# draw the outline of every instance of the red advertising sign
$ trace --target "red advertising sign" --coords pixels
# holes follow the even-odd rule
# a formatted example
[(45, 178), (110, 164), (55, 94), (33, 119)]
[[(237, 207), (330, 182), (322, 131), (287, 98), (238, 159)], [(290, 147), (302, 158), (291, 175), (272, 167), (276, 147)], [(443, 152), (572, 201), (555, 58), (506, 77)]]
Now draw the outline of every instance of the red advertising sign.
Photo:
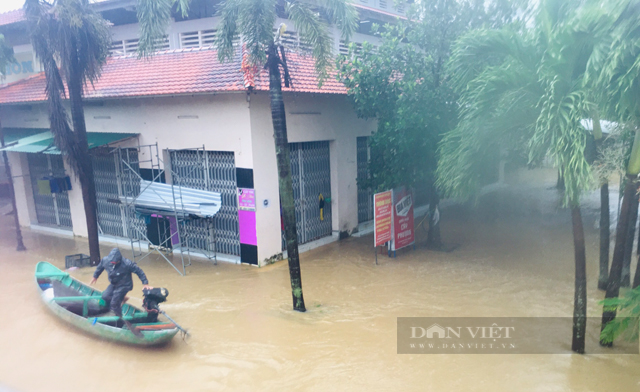
[(374, 195), (374, 246), (379, 246), (384, 244), (392, 239), (392, 215), (393, 210), (392, 205), (392, 191), (386, 191)]
[(412, 191), (404, 187), (394, 189), (393, 194), (394, 235), (393, 238), (394, 238), (392, 250), (397, 250), (412, 244), (414, 243), (414, 215), (412, 197)]

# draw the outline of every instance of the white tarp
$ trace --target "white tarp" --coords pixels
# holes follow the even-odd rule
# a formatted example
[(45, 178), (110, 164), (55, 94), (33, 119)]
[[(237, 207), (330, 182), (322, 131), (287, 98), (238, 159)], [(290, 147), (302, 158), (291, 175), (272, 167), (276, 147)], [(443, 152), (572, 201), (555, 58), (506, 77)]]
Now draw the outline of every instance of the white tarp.
[[(141, 194), (133, 201), (136, 208), (154, 211), (176, 212), (180, 215), (194, 215), (202, 218), (214, 216), (221, 209), (221, 194), (216, 192), (204, 191), (186, 187), (140, 180)], [(122, 202), (129, 203), (132, 201), (122, 197)]]

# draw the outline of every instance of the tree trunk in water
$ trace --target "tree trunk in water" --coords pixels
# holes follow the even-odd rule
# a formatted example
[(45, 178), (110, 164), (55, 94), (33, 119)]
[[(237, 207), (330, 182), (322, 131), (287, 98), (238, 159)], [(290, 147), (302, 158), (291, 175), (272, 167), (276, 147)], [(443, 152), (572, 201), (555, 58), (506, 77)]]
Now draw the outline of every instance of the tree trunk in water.
[[(9, 182), (9, 191), (11, 199), (13, 211), (15, 225), (16, 229), (17, 251), (25, 251), (26, 249), (25, 245), (24, 245), (17, 211), (15, 191), (11, 169), (10, 165), (6, 151), (3, 151), (3, 159), (5, 167), (6, 175)], [(3, 148), (5, 145), (4, 134), (2, 130), (1, 123), (0, 126), (0, 144)]]
[(564, 178), (561, 174), (559, 170), (558, 172), (556, 188), (559, 190), (564, 190), (565, 188)]
[(434, 183), (432, 182), (431, 186), (429, 206), (429, 227), (427, 241), (427, 246), (429, 249), (440, 250), (443, 248), (441, 237), (440, 225), (439, 224), (440, 220), (439, 211), (439, 201), (440, 201), (438, 192)]
[(638, 200), (636, 196), (631, 204), (630, 209), (630, 218), (627, 237), (625, 247), (625, 252), (623, 262), (621, 277), (621, 287), (630, 287), (630, 273), (631, 261), (633, 253), (633, 246), (635, 238), (635, 229), (636, 223), (638, 216)]
[[(620, 283), (622, 271), (622, 267), (630, 217), (629, 215), (632, 202), (637, 199), (635, 194), (637, 188), (635, 180), (635, 176), (628, 175), (628, 180), (625, 186), (622, 203), (616, 230), (616, 238), (610, 272), (605, 298), (617, 298), (619, 294)], [(601, 327), (603, 330), (607, 323), (614, 319), (616, 315), (616, 311), (603, 308), (602, 325)], [(601, 339), (600, 344), (603, 346), (610, 346), (613, 344), (604, 342)]]
[(633, 282), (632, 289), (634, 289), (640, 286), (640, 255), (638, 258), (637, 266), (636, 264), (636, 269)]
[(606, 290), (608, 278), (610, 242), (610, 222), (609, 193), (608, 184), (606, 181), (601, 187), (600, 191), (601, 195), (600, 224), (600, 266), (598, 284), (598, 289), (602, 290)]
[(572, 341), (572, 351), (583, 354), (585, 346), (586, 316), (586, 306), (587, 298), (586, 287), (587, 283), (586, 278), (586, 256), (583, 224), (579, 205), (571, 208), (573, 230), (575, 269), (575, 284)]
[(92, 265), (96, 265), (100, 262), (99, 235), (98, 231), (96, 191), (91, 158), (89, 151), (83, 104), (82, 94), (83, 90), (82, 80), (80, 78), (81, 73), (79, 71), (73, 72), (79, 69), (77, 65), (77, 57), (72, 62), (72, 73), (67, 78), (71, 110), (71, 114), (77, 151), (78, 155), (76, 164), (80, 172), (76, 173), (80, 181), (83, 199), (88, 235), (90, 258)]
[(285, 111), (282, 93), (282, 84), (279, 66), (280, 61), (277, 52), (276, 46), (272, 45), (268, 52), (268, 62), (270, 86), (269, 91), (277, 161), (279, 181), (279, 190), (285, 234), (293, 302), (293, 309), (302, 312), (306, 311), (302, 289), (295, 211), (290, 160), (290, 152), (287, 134)]

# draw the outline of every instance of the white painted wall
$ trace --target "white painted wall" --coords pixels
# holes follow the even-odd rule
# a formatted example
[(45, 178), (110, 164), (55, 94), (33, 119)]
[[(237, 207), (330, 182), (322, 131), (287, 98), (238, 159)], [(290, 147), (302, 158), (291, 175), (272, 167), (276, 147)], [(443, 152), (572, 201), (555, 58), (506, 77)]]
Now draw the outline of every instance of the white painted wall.
[[(376, 122), (358, 119), (347, 96), (320, 94), (285, 94), (285, 105), (289, 142), (330, 141), (331, 162), (332, 214), (333, 231), (351, 231), (358, 225), (357, 212), (357, 194), (356, 137), (361, 136), (368, 136), (375, 130)], [(256, 189), (257, 215), (258, 258), (261, 262), (268, 258), (281, 252), (280, 213), (277, 170), (269, 98), (265, 92), (251, 95), (251, 125), (253, 138), (254, 180)], [(269, 206), (265, 207), (262, 202), (269, 199)]]

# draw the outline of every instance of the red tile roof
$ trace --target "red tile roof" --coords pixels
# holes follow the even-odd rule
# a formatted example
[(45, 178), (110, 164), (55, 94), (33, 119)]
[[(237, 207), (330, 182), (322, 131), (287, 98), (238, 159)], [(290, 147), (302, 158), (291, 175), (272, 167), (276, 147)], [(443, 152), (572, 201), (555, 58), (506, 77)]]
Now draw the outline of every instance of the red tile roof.
[(24, 12), (23, 9), (16, 9), (18, 10), (9, 11), (4, 13), (0, 13), (0, 26), (6, 25), (18, 22), (25, 20)]
[[(201, 94), (221, 92), (245, 91), (246, 76), (242, 74), (241, 55), (236, 56), (236, 60), (228, 63), (220, 63), (217, 58), (217, 52), (210, 48), (163, 51), (148, 59), (138, 59), (135, 55), (109, 58), (103, 69), (101, 78), (92, 86), (88, 86), (84, 96), (88, 99)], [(287, 58), (292, 81), (292, 88), (282, 88), (286, 91), (315, 93), (346, 94), (345, 86), (335, 80), (335, 72), (332, 72), (321, 88), (318, 87), (313, 58), (290, 53)], [(0, 104), (13, 103), (38, 102), (45, 101), (45, 78), (43, 72), (28, 78), (11, 84), (0, 89)], [(255, 76), (255, 90), (267, 92), (269, 83), (267, 71), (260, 67), (260, 74)]]

